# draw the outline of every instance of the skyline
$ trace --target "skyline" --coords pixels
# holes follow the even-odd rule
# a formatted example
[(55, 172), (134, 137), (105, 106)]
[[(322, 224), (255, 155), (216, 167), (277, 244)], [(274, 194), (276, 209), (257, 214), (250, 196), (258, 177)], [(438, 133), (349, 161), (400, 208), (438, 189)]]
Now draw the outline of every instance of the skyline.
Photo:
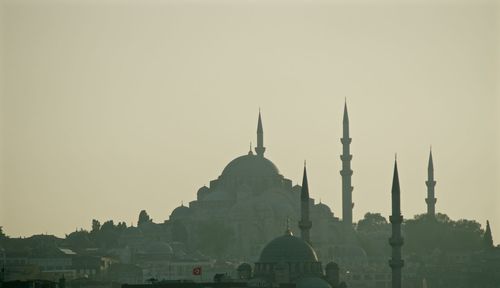
[[(415, 1), (409, 6), (393, 3), (359, 7), (341, 0), (330, 4), (315, 2), (309, 6), (299, 2), (287, 5), (219, 2), (213, 6), (192, 5), (174, 1), (167, 4), (148, 0), (142, 7), (130, 2), (76, 2), (65, 6), (55, 1), (39, 7), (32, 1), (3, 1), (1, 56), (3, 88), (2, 102), (2, 186), (0, 224), (8, 235), (14, 236), (47, 233), (62, 236), (79, 228), (89, 229), (92, 219), (122, 221), (135, 226), (139, 212), (145, 209), (155, 222), (163, 222), (175, 207), (196, 199), (196, 190), (218, 176), (229, 161), (248, 152), (249, 141), (256, 145), (257, 114), (261, 106), (265, 137), (266, 157), (274, 162), (284, 176), (300, 185), (303, 161), (307, 159), (309, 187), (313, 198), (329, 205), (337, 217), (341, 217), (341, 160), (342, 114), (346, 97), (349, 111), (352, 162), (353, 214), (355, 223), (367, 212), (380, 212), (387, 219), (390, 213), (390, 192), (394, 154), (398, 155), (402, 213), (406, 219), (426, 212), (428, 155), (432, 144), (435, 177), (436, 211), (457, 219), (464, 218), (479, 221), (483, 227), (489, 219), (495, 244), (500, 234), (500, 170), (500, 112), (498, 71), (500, 27), (496, 1), (459, 1), (457, 5), (440, 1), (441, 6)], [(31, 216), (18, 211), (30, 211)]]

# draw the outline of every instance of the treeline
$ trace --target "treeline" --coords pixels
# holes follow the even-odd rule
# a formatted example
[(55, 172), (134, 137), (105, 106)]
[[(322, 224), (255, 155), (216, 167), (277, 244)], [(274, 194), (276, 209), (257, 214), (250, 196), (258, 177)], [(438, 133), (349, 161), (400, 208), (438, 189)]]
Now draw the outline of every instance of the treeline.
[[(101, 224), (98, 220), (93, 219), (92, 222), (91, 230), (89, 231), (82, 229), (76, 231), (66, 235), (64, 244), (70, 247), (77, 248), (112, 248), (120, 246), (119, 239), (123, 231), (127, 229), (127, 226), (125, 222), (118, 222), (116, 225), (113, 220), (109, 220)], [(137, 224), (137, 226), (147, 223), (153, 223), (153, 221), (146, 211), (142, 210), (139, 214)]]
[[(417, 215), (412, 219), (408, 219), (403, 222), (402, 229), (403, 235), (405, 242), (403, 247), (405, 254), (428, 255), (437, 251), (444, 253), (457, 253), (471, 251), (477, 251), (494, 247), (489, 222), (485, 230), (481, 229), (481, 224), (476, 221), (461, 219), (456, 221), (452, 220), (445, 214), (438, 213), (435, 217), (424, 214)], [(374, 257), (388, 255), (390, 251), (387, 241), (391, 234), (391, 225), (384, 216), (378, 213), (367, 213), (356, 225), (356, 229), (359, 240), (368, 255)]]
[(106, 221), (101, 225), (99, 221), (94, 219), (92, 222), (92, 230), (88, 231), (83, 229), (78, 230), (69, 234), (67, 234), (65, 239), (64, 244), (70, 247), (79, 248), (90, 248), (92, 247), (105, 248), (118, 247), (118, 240), (121, 234), (127, 227), (126, 222), (120, 222), (115, 225), (113, 220)]

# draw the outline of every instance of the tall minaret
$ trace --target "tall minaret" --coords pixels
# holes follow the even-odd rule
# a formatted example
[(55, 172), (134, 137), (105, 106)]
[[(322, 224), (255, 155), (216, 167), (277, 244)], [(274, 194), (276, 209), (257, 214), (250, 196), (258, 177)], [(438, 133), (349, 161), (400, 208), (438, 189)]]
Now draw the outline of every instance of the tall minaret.
[(435, 197), (435, 190), (434, 188), (436, 184), (436, 182), (434, 179), (434, 172), (432, 154), (432, 150), (431, 150), (429, 155), (428, 170), (428, 178), (426, 182), (425, 181), (427, 188), (427, 197), (425, 200), (427, 204), (427, 215), (435, 216), (435, 202), (436, 204), (437, 200)]
[(265, 147), (263, 145), (263, 128), (262, 123), (260, 109), (259, 112), (258, 120), (257, 135), (257, 145), (255, 149), (257, 155), (263, 157), (265, 151)]
[(343, 212), (342, 221), (346, 224), (351, 225), (353, 220), (352, 217), (352, 211), (354, 204), (352, 201), (352, 194), (353, 188), (351, 185), (351, 177), (353, 173), (351, 169), (351, 164), (352, 156), (350, 153), (350, 144), (352, 140), (349, 136), (349, 121), (348, 117), (347, 106), (345, 102), (343, 121), (343, 137), (341, 138), (341, 142), (343, 146), (343, 152), (340, 158), (342, 162), (342, 169), (340, 173), (342, 177), (342, 214)]
[(400, 190), (397, 166), (397, 162), (395, 160), (392, 188), (392, 214), (390, 217), (390, 221), (392, 224), (392, 235), (390, 239), (389, 238), (389, 243), (392, 247), (392, 257), (389, 261), (389, 265), (392, 269), (392, 288), (402, 288), (402, 275), (401, 270), (404, 265), (404, 260), (402, 260), (401, 247), (404, 241), (401, 235), (401, 224), (403, 220), (403, 216), (401, 215), (400, 202)]
[(301, 219), (299, 222), (299, 227), (301, 231), (301, 238), (305, 241), (310, 244), (310, 230), (312, 226), (312, 222), (310, 221), (309, 214), (309, 195), (307, 175), (305, 163), (304, 162), (304, 167), (302, 184), (301, 193)]

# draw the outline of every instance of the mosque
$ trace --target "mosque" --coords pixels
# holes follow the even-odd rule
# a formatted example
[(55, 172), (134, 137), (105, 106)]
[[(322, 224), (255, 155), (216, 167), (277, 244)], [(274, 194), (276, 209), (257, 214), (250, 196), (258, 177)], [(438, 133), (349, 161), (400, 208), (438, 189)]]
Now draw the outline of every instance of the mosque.
[(318, 288), (329, 288), (346, 287), (345, 283), (340, 282), (340, 276), (338, 263), (331, 262), (327, 264), (324, 271), (315, 251), (311, 245), (310, 236), (310, 230), (312, 226), (312, 222), (309, 217), (309, 211), (310, 201), (306, 168), (304, 167), (303, 179), (300, 196), (300, 219), (299, 224), (301, 237), (295, 237), (287, 224), (287, 229), (283, 235), (274, 239), (267, 244), (262, 251), (258, 260), (255, 264), (255, 269), (252, 274), (252, 269), (250, 264), (246, 263), (241, 264), (238, 268), (238, 279), (248, 281), (250, 286), (269, 287), (282, 284), (293, 283), (299, 288), (313, 287)]
[[(352, 172), (350, 163), (352, 158), (350, 152), (349, 121), (347, 109), (345, 104), (343, 119), (343, 136), (341, 140), (343, 147), (341, 158), (342, 164), (342, 220), (335, 216), (330, 207), (323, 203), (318, 203), (307, 195), (306, 200), (302, 194), (304, 186), (293, 185), (292, 181), (284, 177), (274, 163), (265, 157), (264, 132), (261, 114), (259, 112), (257, 128), (257, 145), (254, 150), (236, 158), (226, 165), (220, 176), (198, 190), (196, 200), (190, 202), (188, 206), (182, 205), (173, 210), (165, 224), (183, 232), (182, 239), (188, 247), (196, 247), (198, 223), (214, 222), (231, 230), (234, 236), (224, 251), (224, 258), (237, 259), (243, 262), (257, 262), (255, 275), (264, 275), (268, 269), (269, 260), (266, 253), (270, 246), (283, 247), (300, 243), (291, 235), (297, 233), (299, 228), (308, 233), (312, 224), (313, 228), (307, 238), (307, 248), (293, 249), (308, 259), (308, 271), (316, 271), (321, 265), (318, 258), (325, 262), (334, 261), (342, 265), (361, 265), (367, 262), (366, 253), (357, 243), (352, 226), (352, 189), (351, 180)], [(284, 232), (287, 219), (292, 223), (300, 223), (286, 229), (286, 234), (274, 239)], [(301, 219), (301, 210), (307, 209), (307, 220)], [(310, 247), (312, 242), (314, 250)]]

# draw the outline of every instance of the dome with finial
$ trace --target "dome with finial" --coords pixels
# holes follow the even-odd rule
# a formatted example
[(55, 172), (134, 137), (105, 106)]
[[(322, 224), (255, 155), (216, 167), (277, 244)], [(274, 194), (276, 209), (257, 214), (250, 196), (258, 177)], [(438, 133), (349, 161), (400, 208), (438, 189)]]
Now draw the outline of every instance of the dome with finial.
[(210, 191), (210, 189), (206, 186), (202, 186), (202, 187), (198, 189), (197, 194), (197, 198), (198, 200), (202, 200)]
[(221, 178), (260, 178), (265, 178), (276, 177), (280, 175), (278, 169), (275, 164), (263, 156), (255, 155), (251, 152), (246, 155), (240, 156), (230, 162), (224, 169), (221, 175)]
[(190, 216), (191, 212), (189, 208), (189, 207), (184, 206), (183, 202), (181, 205), (173, 210), (170, 216), (170, 219), (173, 220), (177, 220), (186, 218)]
[(262, 251), (259, 260), (260, 263), (296, 262), (318, 262), (318, 258), (313, 248), (306, 242), (300, 238), (293, 236), (292, 232), (287, 228), (284, 235), (276, 238), (267, 244)]
[(317, 204), (313, 206), (313, 213), (316, 213), (322, 216), (326, 217), (330, 216), (330, 218), (333, 214), (329, 206), (321, 202), (321, 199), (320, 202)]

